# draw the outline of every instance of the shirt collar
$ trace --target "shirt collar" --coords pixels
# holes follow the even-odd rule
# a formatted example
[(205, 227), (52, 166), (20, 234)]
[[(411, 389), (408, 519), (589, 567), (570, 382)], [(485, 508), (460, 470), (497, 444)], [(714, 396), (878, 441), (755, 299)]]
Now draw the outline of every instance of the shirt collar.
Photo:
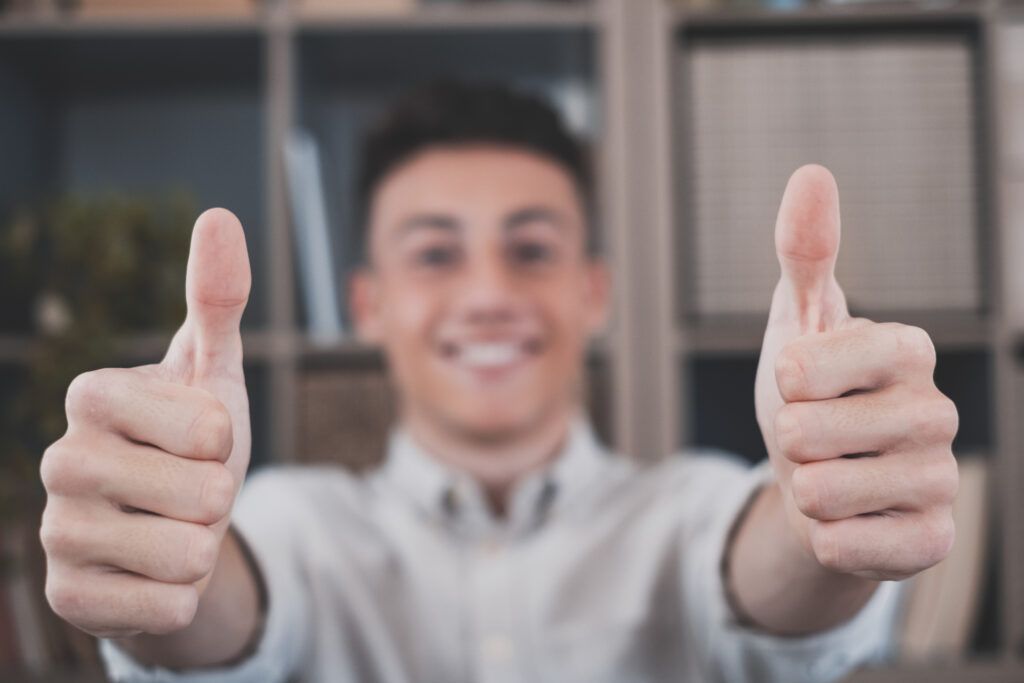
[(525, 530), (541, 522), (554, 508), (562, 506), (586, 486), (591, 477), (608, 459), (588, 420), (580, 416), (571, 423), (568, 436), (558, 456), (545, 467), (526, 476), (516, 484), (510, 494), (507, 517), (503, 520), (493, 520), (487, 510), (485, 498), (480, 485), (466, 473), (447, 466), (426, 452), (404, 428), (396, 426), (389, 436), (386, 459), (378, 474), (387, 485), (396, 489), (422, 512), (440, 521), (475, 531), (501, 526), (516, 530)]

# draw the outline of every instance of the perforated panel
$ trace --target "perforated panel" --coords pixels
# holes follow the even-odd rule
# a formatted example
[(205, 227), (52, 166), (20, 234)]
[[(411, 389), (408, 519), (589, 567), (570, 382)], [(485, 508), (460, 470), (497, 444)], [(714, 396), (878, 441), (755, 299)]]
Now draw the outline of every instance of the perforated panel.
[(694, 235), (690, 243), (693, 285), (691, 305), (697, 314), (764, 314), (778, 273), (772, 237), (776, 212), (788, 175), (803, 163), (816, 162), (830, 167), (839, 184), (843, 231), (837, 274), (853, 308), (870, 312), (889, 310), (967, 310), (980, 308), (975, 159), (975, 120), (971, 50), (966, 40), (955, 36), (912, 39), (886, 36), (827, 42), (697, 42), (688, 53), (692, 150)]

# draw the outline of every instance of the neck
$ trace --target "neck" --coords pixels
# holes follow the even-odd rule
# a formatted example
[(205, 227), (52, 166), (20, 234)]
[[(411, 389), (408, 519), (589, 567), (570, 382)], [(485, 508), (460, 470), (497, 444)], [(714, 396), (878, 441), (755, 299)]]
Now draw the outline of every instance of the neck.
[(403, 412), (402, 424), (416, 442), (438, 461), (468, 474), (480, 483), (494, 512), (499, 515), (504, 514), (510, 492), (517, 481), (547, 465), (556, 458), (567, 440), (572, 420), (576, 414), (575, 409), (568, 408), (546, 416), (532, 427), (498, 433), (478, 433), (439, 423), (413, 411)]

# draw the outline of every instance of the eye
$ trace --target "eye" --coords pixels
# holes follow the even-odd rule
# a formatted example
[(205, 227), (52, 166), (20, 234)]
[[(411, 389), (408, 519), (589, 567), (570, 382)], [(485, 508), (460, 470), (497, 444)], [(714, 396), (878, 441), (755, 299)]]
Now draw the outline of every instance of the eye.
[(417, 251), (414, 258), (416, 264), (429, 267), (440, 267), (450, 265), (456, 262), (459, 256), (458, 250), (455, 246), (441, 245), (433, 245), (435, 246), (426, 247)]
[(556, 255), (556, 250), (550, 245), (540, 242), (523, 242), (511, 245), (509, 249), (512, 257), (515, 262), (529, 265), (548, 262), (554, 259)]

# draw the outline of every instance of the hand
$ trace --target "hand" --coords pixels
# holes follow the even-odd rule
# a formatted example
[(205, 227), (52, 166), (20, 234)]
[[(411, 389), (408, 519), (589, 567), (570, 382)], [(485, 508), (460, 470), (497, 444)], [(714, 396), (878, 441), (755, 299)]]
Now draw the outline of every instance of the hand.
[(210, 578), (250, 456), (250, 429), (239, 323), (248, 298), (251, 277), (242, 226), (229, 211), (213, 208), (199, 216), (193, 232), (186, 279), (187, 316), (160, 364), (127, 369), (105, 369), (82, 374), (70, 384), (66, 404), (68, 432), (48, 448), (41, 462), (41, 475), (48, 497), (39, 534), (47, 557), (46, 595), (53, 611), (80, 629), (101, 637), (121, 637), (143, 632), (161, 635), (187, 626), (194, 617), (200, 596)]
[(781, 491), (787, 516), (803, 548), (825, 568), (874, 580), (901, 580), (933, 565), (948, 555), (954, 536), (951, 511), (959, 477), (950, 446), (959, 424), (955, 407), (933, 384), (935, 350), (927, 333), (916, 327), (851, 318), (841, 289), (833, 274), (840, 234), (838, 194), (834, 179), (824, 167), (809, 165), (796, 170), (787, 186), (777, 218), (775, 241), (782, 274), (774, 293), (759, 363), (755, 389), (757, 417)]

